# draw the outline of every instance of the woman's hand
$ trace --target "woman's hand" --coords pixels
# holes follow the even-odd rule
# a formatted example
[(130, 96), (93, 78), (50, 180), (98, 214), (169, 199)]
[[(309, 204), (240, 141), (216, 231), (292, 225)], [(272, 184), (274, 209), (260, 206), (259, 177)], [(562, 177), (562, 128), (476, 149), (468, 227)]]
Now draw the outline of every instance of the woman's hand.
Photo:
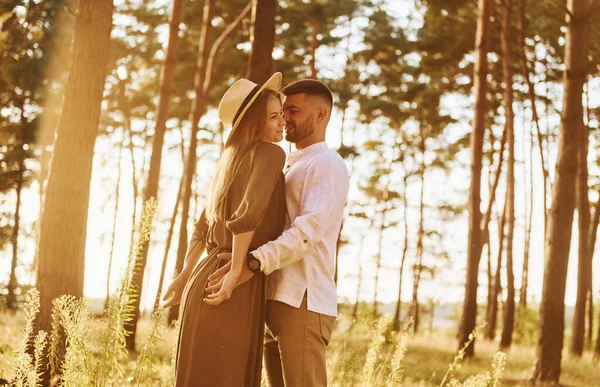
[(219, 290), (215, 293), (211, 293), (206, 297), (204, 298), (204, 302), (210, 305), (215, 306), (230, 298), (233, 291), (237, 285), (240, 278), (242, 274), (242, 270), (230, 270), (222, 279), (222, 283)]
[(179, 304), (185, 287), (190, 277), (191, 273), (186, 271), (183, 271), (175, 278), (167, 289), (164, 295), (162, 300), (165, 301), (162, 307), (166, 308), (174, 306)]

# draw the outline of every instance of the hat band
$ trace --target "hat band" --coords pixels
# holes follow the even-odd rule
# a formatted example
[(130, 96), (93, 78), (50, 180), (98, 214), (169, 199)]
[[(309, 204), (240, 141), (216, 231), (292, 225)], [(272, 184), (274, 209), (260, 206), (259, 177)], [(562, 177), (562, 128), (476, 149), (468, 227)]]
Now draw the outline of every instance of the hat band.
[(261, 87), (261, 85), (256, 85), (250, 92), (246, 97), (237, 111), (232, 122), (232, 126), (233, 124), (234, 126), (237, 121), (238, 117), (248, 104), (253, 98)]

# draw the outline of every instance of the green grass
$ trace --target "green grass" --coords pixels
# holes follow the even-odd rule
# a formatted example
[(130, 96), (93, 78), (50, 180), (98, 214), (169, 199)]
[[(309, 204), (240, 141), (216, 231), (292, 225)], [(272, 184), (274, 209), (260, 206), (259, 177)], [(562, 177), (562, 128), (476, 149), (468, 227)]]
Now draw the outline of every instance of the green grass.
[[(341, 316), (328, 350), (328, 367), (331, 386), (385, 386), (399, 336), (386, 332), (380, 333), (380, 350), (373, 352), (371, 376), (365, 375), (365, 364), (369, 350), (373, 345), (377, 330), (376, 322), (362, 321), (355, 324), (350, 331), (350, 321)], [(402, 386), (439, 386), (456, 354), (456, 341), (450, 331), (419, 334), (408, 338), (408, 348), (401, 360)], [(17, 358), (15, 353), (22, 340), (22, 330), (25, 320), (22, 312), (16, 314), (0, 313), (0, 377), (10, 380), (15, 376), (14, 365)], [(528, 386), (535, 355), (535, 347), (526, 345), (514, 345), (508, 352), (506, 367), (500, 379), (500, 386)], [(582, 359), (571, 358), (565, 350), (561, 380), (561, 385), (567, 387), (589, 387), (600, 386), (600, 366), (594, 364), (588, 351)], [(171, 370), (171, 355), (178, 336), (175, 328), (161, 327), (152, 360), (153, 368), (142, 385), (155, 386), (164, 385), (163, 379)], [(461, 382), (474, 375), (492, 371), (492, 360), (499, 347), (497, 343), (476, 339), (476, 358), (463, 362), (453, 373), (454, 380)], [(113, 385), (134, 385), (134, 372), (140, 353), (130, 353), (121, 362), (123, 369), (123, 377)], [(140, 320), (136, 347), (142, 349), (152, 330), (149, 319)], [(89, 324), (90, 337), (94, 337), (105, 326), (102, 318), (93, 318)], [(96, 347), (92, 339), (88, 339), (90, 348)], [(365, 378), (378, 381), (366, 384)], [(386, 339), (381, 343), (381, 336)]]

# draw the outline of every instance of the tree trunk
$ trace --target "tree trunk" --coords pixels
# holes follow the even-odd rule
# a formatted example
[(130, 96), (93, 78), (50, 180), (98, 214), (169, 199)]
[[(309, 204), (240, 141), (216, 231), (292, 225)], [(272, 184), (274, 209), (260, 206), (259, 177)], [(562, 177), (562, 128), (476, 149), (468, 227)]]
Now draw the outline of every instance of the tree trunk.
[[(192, 103), (190, 115), (191, 129), (189, 149), (187, 153), (187, 158), (184, 175), (185, 177), (182, 194), (182, 209), (180, 221), (179, 237), (175, 270), (178, 274), (183, 269), (188, 245), (188, 237), (187, 228), (190, 209), (190, 203), (192, 195), (192, 187), (194, 179), (197, 160), (197, 136), (199, 129), (199, 122), (206, 109), (206, 91), (204, 87), (206, 76), (206, 70), (211, 40), (212, 25), (211, 21), (213, 17), (214, 7), (214, 0), (208, 0), (204, 3), (202, 28), (199, 40), (199, 44), (195, 80), (195, 97)], [(179, 318), (179, 305), (169, 308), (168, 319), (168, 325)]]
[(161, 269), (157, 291), (153, 307), (153, 311), (157, 310), (159, 306), (162, 293), (162, 291), (168, 258), (169, 253), (176, 221), (179, 210), (182, 193), (183, 182), (186, 177), (184, 173), (180, 182), (172, 214), (170, 221), (169, 229), (167, 235), (166, 244), (162, 262)]
[[(400, 330), (401, 322), (401, 306), (402, 284), (403, 274), (408, 248), (408, 230), (407, 213), (408, 215), (407, 204), (408, 206), (406, 195), (408, 176), (409, 175), (405, 174), (403, 181), (404, 192), (403, 199), (403, 214), (404, 236), (404, 241), (399, 272), (398, 298), (396, 304), (394, 317), (393, 322), (393, 330), (397, 332)], [(406, 168), (405, 169), (406, 174)]]
[[(387, 208), (381, 212), (381, 223), (379, 229), (378, 248), (378, 252), (376, 262), (376, 267), (374, 288), (373, 309), (373, 316), (377, 317), (379, 315), (377, 298), (378, 294), (379, 276), (381, 265), (382, 244), (383, 238), (383, 232), (385, 229), (385, 224), (386, 218)], [(387, 207), (387, 201), (383, 203)]]
[[(588, 251), (590, 255), (589, 259), (593, 264), (593, 259), (595, 250), (596, 238), (598, 228), (600, 221), (600, 198), (596, 203), (594, 211), (594, 216), (589, 230), (588, 241)], [(593, 313), (594, 313), (593, 308), (593, 288), (594, 287), (590, 286), (589, 291), (589, 300), (588, 319), (589, 323), (588, 328), (588, 340), (591, 348), (593, 339), (593, 320), (594, 322)], [(592, 280), (589, 284), (593, 284)], [(591, 275), (593, 277), (593, 271)]]
[[(481, 245), (481, 228), (480, 196), (483, 140), (485, 129), (486, 103), (486, 93), (488, 66), (487, 54), (489, 46), (490, 16), (492, 4), (492, 0), (479, 0), (479, 8), (480, 14), (478, 20), (476, 40), (477, 55), (474, 73), (475, 105), (475, 112), (471, 137), (471, 178), (469, 202), (469, 230), (467, 252), (467, 263), (464, 301), (458, 337), (458, 347), (463, 348), (474, 328), (477, 314), (477, 295), (478, 279)], [(474, 354), (475, 341), (466, 349), (465, 356), (471, 358)]]
[[(587, 345), (590, 349), (592, 346), (593, 337), (594, 319), (594, 305), (593, 300), (594, 302), (593, 290), (592, 286), (589, 287), (587, 296), (588, 306), (588, 326)], [(589, 281), (591, 285), (594, 281)], [(593, 278), (593, 274), (591, 277)]]
[(262, 84), (272, 75), (274, 63), (272, 57), (275, 34), (275, 19), (277, 4), (277, 0), (252, 0), (252, 20), (250, 36), (251, 36), (252, 48), (249, 58), (248, 70), (246, 78), (258, 84)]
[[(532, 230), (533, 208), (534, 204), (533, 200), (534, 194), (534, 181), (532, 157), (533, 157), (533, 134), (530, 130), (529, 165), (529, 197), (528, 212), (526, 220), (526, 228), (524, 242), (524, 253), (522, 271), (521, 287), (519, 301), (519, 308), (524, 310), (527, 306), (528, 282), (529, 267), (530, 245)], [(524, 181), (527, 181), (527, 170), (524, 175)]]
[(537, 111), (534, 85), (530, 78), (530, 70), (528, 64), (526, 53), (526, 49), (524, 33), (525, 11), (525, 0), (518, 0), (518, 10), (519, 14), (518, 21), (518, 26), (519, 58), (521, 70), (521, 74), (526, 83), (528, 96), (531, 104), (532, 114), (532, 119), (536, 127), (543, 180), (543, 195), (544, 223), (546, 228), (547, 222), (547, 190), (549, 178), (548, 167), (547, 168), (543, 147), (543, 135), (540, 128), (539, 121), (539, 116)]
[(500, 223), (498, 231), (499, 236), (497, 260), (494, 284), (492, 293), (488, 298), (488, 305), (486, 318), (487, 322), (486, 338), (492, 341), (495, 337), (497, 323), (498, 297), (501, 293), (502, 289), (501, 280), (502, 256), (503, 257), (505, 235), (506, 215), (507, 210), (505, 202), (500, 219)]
[(18, 155), (19, 159), (18, 164), (18, 168), (15, 191), (16, 195), (16, 199), (14, 220), (11, 238), (12, 250), (12, 255), (11, 266), (8, 285), (7, 287), (6, 306), (9, 310), (16, 310), (16, 297), (15, 292), (18, 285), (16, 275), (16, 271), (18, 264), (19, 251), (18, 248), (18, 239), (20, 227), (20, 214), (22, 194), (22, 190), (24, 183), (24, 173), (25, 167), (24, 163), (25, 159), (25, 154), (23, 138), (24, 125), (26, 123), (24, 107), (24, 102), (23, 100), (20, 107), (21, 115), (21, 126), (19, 138), (16, 142), (16, 147), (18, 147)]
[(513, 262), (513, 245), (515, 221), (515, 211), (514, 207), (515, 195), (515, 154), (514, 121), (513, 100), (514, 96), (513, 87), (513, 73), (511, 64), (511, 30), (512, 0), (504, 0), (502, 10), (502, 31), (501, 42), (503, 58), (503, 73), (505, 89), (505, 96), (506, 128), (508, 151), (507, 172), (506, 208), (507, 226), (506, 243), (507, 297), (503, 309), (503, 327), (500, 345), (501, 349), (509, 348), (512, 342), (512, 335), (514, 327), (515, 301), (515, 292)]
[[(40, 222), (39, 253), (39, 268), (37, 286), (40, 293), (40, 309), (36, 321), (37, 329), (50, 332), (52, 301), (63, 294), (72, 295), (79, 298), (83, 297), (85, 250), (90, 187), (95, 143), (98, 131), (103, 91), (108, 59), (113, 7), (112, 0), (80, 0), (74, 24), (70, 69), (66, 83), (62, 109), (57, 128), (56, 137)], [(44, 380), (48, 381), (49, 375), (45, 371)]]
[(597, 334), (596, 339), (594, 351), (594, 355), (593, 357), (596, 361), (600, 360), (600, 324), (598, 324)]
[(413, 332), (417, 333), (420, 324), (418, 293), (423, 267), (423, 241), (425, 232), (424, 231), (424, 199), (425, 177), (426, 164), (425, 163), (425, 149), (426, 133), (421, 122), (420, 138), (421, 166), (420, 165), (421, 185), (419, 211), (419, 225), (417, 237), (416, 252), (417, 261), (415, 265), (414, 271), (413, 292), (411, 308), (411, 315), (413, 318)]
[(589, 37), (588, 31), (589, 19), (586, 0), (567, 0), (568, 13), (565, 52), (565, 69), (563, 77), (564, 86), (563, 109), (559, 134), (558, 152), (551, 209), (549, 214), (546, 237), (545, 266), (540, 314), (539, 337), (533, 379), (537, 381), (558, 383), (561, 370), (561, 355), (564, 337), (564, 298), (575, 201), (574, 187), (576, 182), (577, 166), (577, 158), (580, 134), (583, 129), (583, 117), (582, 92), (586, 69)]
[(118, 168), (116, 188), (115, 195), (115, 202), (113, 218), (113, 225), (111, 237), (111, 245), (109, 259), (109, 263), (107, 272), (106, 287), (106, 295), (104, 307), (104, 310), (107, 311), (109, 306), (110, 298), (110, 278), (111, 276), (115, 242), (116, 236), (117, 220), (119, 208), (120, 186), (122, 169), (121, 168), (122, 152), (124, 144), (125, 133), (123, 131), (123, 138), (119, 147), (118, 162)]
[(579, 146), (577, 156), (578, 166), (576, 194), (578, 218), (578, 240), (579, 244), (578, 255), (578, 270), (577, 295), (574, 313), (570, 349), (570, 353), (579, 358), (583, 353), (585, 337), (586, 308), (588, 293), (591, 286), (592, 261), (590, 251), (589, 239), (590, 227), (590, 207), (588, 193), (588, 170), (587, 166), (588, 146), (589, 141), (588, 134), (588, 128), (582, 125), (579, 135)]
[[(178, 46), (178, 36), (183, 0), (173, 0), (171, 12), (169, 20), (170, 28), (165, 63), (161, 72), (161, 83), (156, 118), (156, 124), (149, 170), (144, 195), (144, 202), (148, 201), (151, 197), (157, 198), (165, 131), (172, 83), (176, 61), (177, 50)], [(131, 277), (132, 288), (141, 293), (144, 279), (149, 247), (149, 241), (143, 245), (141, 256)], [(125, 322), (125, 329), (130, 333), (126, 340), (128, 350), (135, 350), (135, 339), (140, 310), (139, 310), (142, 294), (138, 294), (133, 304), (133, 315), (131, 321)]]

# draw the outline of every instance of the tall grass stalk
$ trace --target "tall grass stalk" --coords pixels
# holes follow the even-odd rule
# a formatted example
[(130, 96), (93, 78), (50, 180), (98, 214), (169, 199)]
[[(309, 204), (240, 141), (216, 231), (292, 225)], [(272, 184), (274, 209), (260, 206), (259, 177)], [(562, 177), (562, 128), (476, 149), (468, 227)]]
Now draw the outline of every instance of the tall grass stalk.
[(389, 316), (385, 315), (378, 320), (376, 331), (368, 350), (365, 364), (363, 370), (362, 381), (364, 385), (369, 386), (375, 385), (375, 381), (377, 373), (377, 365), (381, 357), (381, 350), (385, 341), (385, 336), (391, 320)]
[(62, 378), (61, 385), (66, 387), (75, 386), (89, 386), (94, 385), (92, 366), (95, 361), (86, 343), (92, 337), (91, 333), (90, 316), (82, 300), (69, 295), (64, 295), (54, 300), (53, 304), (60, 315), (61, 324), (65, 332), (65, 354), (63, 362), (61, 366), (61, 374)]
[(391, 387), (401, 385), (402, 382), (403, 372), (402, 362), (406, 354), (408, 347), (409, 336), (407, 332), (403, 331), (398, 334), (396, 348), (391, 363), (391, 369), (386, 382), (386, 387)]
[(133, 381), (139, 385), (144, 382), (147, 383), (151, 376), (155, 371), (154, 364), (157, 359), (156, 352), (159, 343), (162, 339), (159, 331), (159, 327), (164, 315), (164, 308), (157, 308), (154, 312), (151, 318), (150, 331), (147, 340), (139, 354), (133, 374)]
[(100, 352), (95, 374), (96, 386), (101, 387), (112, 384), (115, 378), (124, 378), (125, 372), (121, 361), (129, 356), (126, 344), (126, 339), (129, 333), (125, 329), (125, 323), (132, 320), (134, 312), (134, 303), (140, 292), (132, 284), (130, 280), (138, 267), (137, 262), (142, 256), (142, 250), (145, 243), (149, 240), (152, 222), (156, 207), (156, 200), (152, 198), (143, 205), (141, 222), (136, 231), (137, 239), (128, 259), (128, 263), (121, 276), (116, 296), (110, 300), (103, 329), (100, 338)]
[(439, 387), (444, 387), (447, 381), (452, 380), (452, 374), (455, 370), (460, 368), (460, 364), (463, 359), (467, 349), (472, 343), (475, 339), (478, 331), (483, 328), (487, 324), (483, 323), (475, 328), (473, 332), (469, 334), (469, 339), (464, 345), (458, 352), (454, 358), (452, 363), (450, 364), (448, 369)]
[(33, 387), (37, 385), (37, 370), (35, 361), (29, 353), (29, 341), (33, 333), (35, 319), (40, 307), (40, 299), (39, 292), (35, 289), (30, 289), (25, 296), (24, 312), (25, 316), (25, 325), (23, 331), (23, 338), (17, 349), (16, 360), (13, 367), (15, 375), (13, 386), (20, 387)]

